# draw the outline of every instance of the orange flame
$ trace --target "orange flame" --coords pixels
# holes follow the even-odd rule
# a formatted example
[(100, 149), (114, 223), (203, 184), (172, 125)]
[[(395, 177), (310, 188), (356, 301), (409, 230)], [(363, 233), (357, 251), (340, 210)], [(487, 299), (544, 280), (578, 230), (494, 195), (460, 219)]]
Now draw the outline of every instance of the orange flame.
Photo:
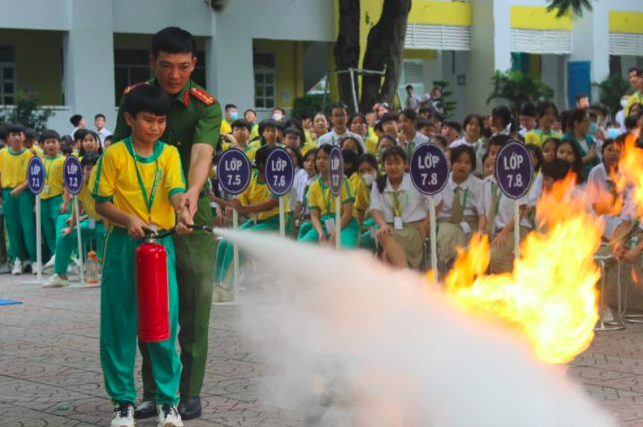
[(516, 260), (512, 274), (485, 275), (490, 259), (488, 239), (475, 234), (467, 251), (460, 251), (453, 269), (446, 278), (446, 293), (465, 311), (499, 320), (508, 324), (530, 343), (539, 359), (551, 363), (567, 363), (589, 346), (594, 336), (594, 327), (598, 319), (596, 284), (600, 277), (600, 271), (593, 261), (593, 256), (600, 246), (603, 223), (588, 212), (585, 201), (572, 193), (571, 177), (554, 187), (552, 192), (543, 194), (538, 204), (537, 215), (547, 229), (546, 233), (531, 232), (521, 246), (521, 258)]
[(636, 207), (637, 216), (643, 215), (643, 167), (643, 150), (636, 147), (638, 134), (629, 133), (626, 138), (619, 164), (620, 178), (616, 180), (618, 192), (623, 192), (628, 188), (632, 188), (633, 201)]

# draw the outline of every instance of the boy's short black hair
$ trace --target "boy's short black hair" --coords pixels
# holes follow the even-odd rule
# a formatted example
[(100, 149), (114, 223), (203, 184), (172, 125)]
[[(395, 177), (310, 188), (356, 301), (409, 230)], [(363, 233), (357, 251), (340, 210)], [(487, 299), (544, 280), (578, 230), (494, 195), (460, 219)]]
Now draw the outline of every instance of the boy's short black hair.
[(21, 133), (25, 134), (26, 130), (24, 126), (22, 124), (16, 123), (12, 123), (5, 126), (4, 131), (6, 136), (7, 136), (11, 134)]
[(284, 116), (286, 112), (285, 111), (283, 108), (277, 106), (273, 108), (272, 111), (274, 114), (274, 111), (280, 111)]
[(375, 123), (374, 127), (373, 127), (375, 131), (383, 132), (383, 130), (382, 121), (380, 120)]
[(434, 115), (436, 111), (433, 107), (428, 106), (424, 106), (419, 109), (419, 114), (426, 114), (428, 118)]
[(99, 118), (103, 118), (101, 119), (106, 120), (106, 116), (103, 114), (101, 113), (97, 113), (99, 114), (96, 114), (94, 118), (95, 120)]
[(152, 39), (152, 53), (154, 58), (158, 58), (159, 52), (164, 52), (172, 54), (187, 53), (191, 53), (194, 55), (196, 48), (196, 43), (193, 35), (189, 32), (178, 27), (173, 26), (171, 27), (166, 27), (155, 34)]
[(511, 138), (507, 135), (502, 134), (498, 134), (490, 138), (488, 146), (494, 145), (503, 146), (508, 143)]
[(260, 122), (258, 131), (260, 136), (262, 135), (264, 130), (268, 128), (271, 128), (280, 129), (280, 126), (278, 122), (272, 119), (266, 119)]
[(635, 67), (631, 67), (628, 71), (628, 75), (633, 72), (637, 72), (636, 73), (638, 76), (640, 72), (639, 68)]
[(411, 89), (412, 90), (413, 90), (413, 86), (410, 84), (409, 84), (404, 88), (407, 90)]
[(100, 157), (99, 153), (97, 152), (88, 152), (83, 156), (81, 162), (81, 166), (84, 167), (90, 165), (95, 166), (98, 161)]
[(541, 169), (543, 176), (552, 178), (556, 181), (560, 181), (566, 177), (570, 171), (572, 166), (568, 161), (558, 158), (554, 158), (552, 161), (543, 163)]
[(265, 166), (268, 157), (270, 153), (273, 149), (274, 148), (266, 145), (257, 150), (255, 154), (255, 159), (254, 163), (257, 168), (261, 169), (261, 165)]
[(408, 120), (412, 121), (416, 121), (418, 116), (416, 111), (413, 109), (409, 108), (404, 110), (399, 114), (405, 116)]
[(441, 135), (437, 134), (430, 136), (429, 142), (434, 141), (432, 140), (437, 140), (440, 145), (443, 149), (447, 149), (448, 143), (446, 139)]
[(251, 123), (244, 119), (238, 119), (234, 121), (233, 121), (231, 125), (231, 129), (233, 130), (236, 128), (245, 128), (250, 132), (252, 131), (252, 127)]
[(69, 118), (71, 124), (75, 127), (77, 127), (80, 123), (80, 122), (83, 118), (83, 116), (79, 114), (76, 114), (72, 116)]
[(42, 132), (40, 137), (40, 141), (43, 142), (49, 139), (54, 139), (59, 142), (60, 142), (60, 137), (59, 133), (54, 130), (50, 129), (47, 129)]
[(449, 127), (454, 129), (459, 135), (462, 131), (462, 127), (460, 123), (456, 121), (452, 121), (450, 120), (443, 122), (442, 128), (443, 127)]
[(388, 112), (384, 114), (378, 122), (383, 124), (391, 121), (393, 121), (397, 122), (398, 118), (398, 116), (396, 113), (392, 112)]
[(129, 113), (132, 117), (136, 117), (137, 114), (144, 111), (160, 116), (168, 116), (171, 106), (170, 99), (163, 89), (159, 86), (144, 84), (132, 89), (127, 95), (124, 102), (125, 112)]
[(235, 108), (233, 109), (237, 109), (237, 106), (234, 104), (226, 104), (224, 108), (224, 109), (226, 112), (230, 109)]
[(587, 94), (581, 93), (582, 94), (577, 94), (575, 97), (575, 101), (577, 102), (584, 98), (588, 98), (589, 100), (589, 96)]
[(348, 110), (348, 106), (344, 103), (340, 101), (341, 102), (338, 102), (331, 104), (328, 111), (332, 114), (332, 111), (335, 109), (341, 109), (345, 111), (346, 113)]
[(284, 129), (283, 132), (284, 136), (288, 134), (296, 134), (300, 139), (303, 144), (304, 140), (304, 137), (302, 133), (297, 127), (292, 126)]
[(28, 128), (25, 131), (25, 139), (30, 141), (32, 140), (36, 140), (37, 138), (37, 134), (34, 129)]
[(72, 145), (66, 142), (61, 144), (60, 150), (63, 155), (68, 156), (72, 154), (73, 152), (73, 150)]
[(244, 111), (244, 117), (248, 112), (252, 112), (256, 117), (256, 111), (252, 109), (248, 109)]
[(520, 111), (520, 115), (531, 117), (537, 117), (537, 110), (536, 106), (532, 103), (529, 102), (522, 105), (522, 107)]

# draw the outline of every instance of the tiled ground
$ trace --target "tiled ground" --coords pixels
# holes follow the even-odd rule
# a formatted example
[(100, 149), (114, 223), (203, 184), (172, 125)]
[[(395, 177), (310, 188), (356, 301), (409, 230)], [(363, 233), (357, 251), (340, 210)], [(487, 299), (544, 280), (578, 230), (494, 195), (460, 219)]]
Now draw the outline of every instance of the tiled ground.
[[(21, 300), (23, 305), (0, 306), (0, 418), (2, 426), (108, 426), (112, 407), (103, 389), (98, 352), (98, 323), (99, 289), (42, 289), (36, 285), (27, 285), (20, 282), (32, 277), (14, 278), (0, 275), (0, 297)], [(237, 323), (239, 311), (237, 306), (213, 306), (210, 334), (210, 355), (203, 393), (204, 413), (202, 419), (188, 422), (186, 426), (301, 426), (303, 421), (295, 414), (287, 414), (262, 405), (257, 399), (257, 387), (265, 368), (261, 363), (261, 355), (251, 353), (250, 347), (240, 334)], [(587, 391), (621, 420), (623, 427), (643, 426), (643, 325), (630, 325), (626, 331), (599, 334), (589, 350), (577, 358), (570, 368), (570, 374), (585, 385)], [(140, 426), (153, 426), (153, 420), (136, 424)]]

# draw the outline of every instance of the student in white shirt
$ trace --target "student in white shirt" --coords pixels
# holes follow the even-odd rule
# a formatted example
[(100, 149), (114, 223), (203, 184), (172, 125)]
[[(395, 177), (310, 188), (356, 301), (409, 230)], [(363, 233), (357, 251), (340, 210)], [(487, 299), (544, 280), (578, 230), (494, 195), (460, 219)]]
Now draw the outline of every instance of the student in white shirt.
[(622, 222), (620, 205), (622, 209), (622, 203), (625, 198), (623, 194), (618, 194), (614, 177), (620, 176), (618, 169), (618, 164), (621, 156), (623, 145), (623, 138), (607, 139), (601, 148), (602, 156), (602, 162), (590, 171), (586, 187), (586, 191), (589, 200), (596, 214), (602, 216), (605, 223), (605, 229), (602, 237), (607, 241), (611, 240), (618, 225)]
[(362, 147), (363, 151), (365, 151), (365, 146), (361, 136), (349, 131), (347, 128), (348, 120), (347, 106), (342, 103), (336, 103), (331, 106), (331, 122), (333, 126), (332, 130), (318, 138), (318, 146), (329, 144), (332, 145), (339, 145), (341, 138), (350, 136), (356, 139)]
[[(530, 226), (526, 216), (527, 200), (526, 196), (515, 201), (505, 196), (500, 189), (493, 173), (484, 179), (484, 206), (487, 222), (487, 232), (490, 242), (490, 260), (489, 271), (493, 274), (499, 274), (511, 271), (513, 265), (515, 244), (514, 233), (514, 208), (516, 201), (520, 206), (520, 233), (521, 241), (529, 231)], [(495, 161), (493, 167), (495, 168)]]
[(482, 181), (471, 173), (476, 168), (476, 158), (475, 153), (471, 147), (464, 145), (455, 148), (450, 151), (451, 174), (445, 187), (439, 196), (440, 200), (437, 207), (437, 216), (438, 226), (437, 245), (438, 267), (441, 272), (445, 273), (455, 257), (457, 247), (466, 248), (473, 232), (484, 232), (486, 228), (486, 220), (483, 199), (484, 190)]
[(467, 145), (473, 148), (476, 154), (476, 162), (477, 166), (474, 174), (479, 177), (482, 176), (483, 170), (483, 166), (482, 157), (485, 151), (484, 145), (481, 139), (481, 135), (483, 127), (483, 121), (482, 117), (476, 114), (471, 114), (466, 116), (463, 122), (463, 128), (465, 133), (463, 137), (456, 140), (448, 147), (451, 149), (463, 145)]
[(406, 109), (399, 115), (398, 120), (399, 133), (398, 134), (398, 145), (403, 148), (407, 156), (407, 159), (409, 159), (418, 145), (429, 142), (429, 138), (417, 131), (417, 112), (413, 109)]
[(427, 236), (429, 228), (429, 204), (428, 197), (419, 193), (412, 183), (410, 176), (406, 171), (407, 165), (406, 154), (400, 146), (388, 148), (383, 156), (385, 175), (378, 177), (376, 185), (373, 186), (371, 194), (371, 215), (379, 227), (377, 231), (377, 239), (383, 250), (383, 258), (395, 268), (419, 268), (423, 250), (423, 240)]

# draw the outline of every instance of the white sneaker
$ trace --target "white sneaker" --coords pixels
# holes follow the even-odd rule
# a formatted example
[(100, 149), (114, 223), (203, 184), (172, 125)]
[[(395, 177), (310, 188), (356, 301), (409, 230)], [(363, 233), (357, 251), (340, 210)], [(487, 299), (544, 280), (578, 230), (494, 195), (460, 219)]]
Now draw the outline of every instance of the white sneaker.
[(64, 279), (60, 278), (58, 274), (53, 274), (50, 278), (46, 283), (41, 286), (44, 288), (53, 288), (66, 287), (70, 285), (70, 283), (68, 279)]
[(181, 417), (175, 405), (169, 404), (164, 404), (162, 405), (157, 405), (158, 414), (158, 422), (157, 427), (183, 427), (184, 425), (181, 419)]
[(23, 269), (22, 262), (20, 259), (16, 258), (14, 261), (12, 271), (12, 275), (20, 275), (23, 273)]
[(134, 414), (134, 408), (131, 404), (127, 403), (122, 403), (115, 407), (114, 412), (114, 416), (111, 422), (110, 427), (135, 427)]
[(602, 320), (605, 322), (613, 322), (615, 319), (613, 313), (613, 312), (610, 308), (606, 307), (605, 307), (602, 314)]
[(43, 273), (46, 273), (53, 272), (55, 261), (55, 256), (54, 254), (49, 260), (43, 267)]

